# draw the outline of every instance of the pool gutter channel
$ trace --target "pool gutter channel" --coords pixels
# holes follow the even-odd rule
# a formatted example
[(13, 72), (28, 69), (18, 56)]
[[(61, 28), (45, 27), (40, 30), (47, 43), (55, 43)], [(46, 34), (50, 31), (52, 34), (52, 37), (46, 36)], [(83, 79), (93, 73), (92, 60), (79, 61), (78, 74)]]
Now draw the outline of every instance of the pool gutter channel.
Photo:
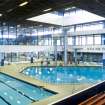
[[(39, 100), (35, 100), (24, 93), (17, 89), (12, 87), (4, 82), (0, 80), (0, 82), (4, 84), (15, 91), (29, 99), (33, 102), (35, 102)], [(10, 105), (12, 104), (7, 104)], [(4, 98), (4, 100), (5, 100), (5, 99)], [(8, 102), (7, 101), (7, 103), (8, 103)]]

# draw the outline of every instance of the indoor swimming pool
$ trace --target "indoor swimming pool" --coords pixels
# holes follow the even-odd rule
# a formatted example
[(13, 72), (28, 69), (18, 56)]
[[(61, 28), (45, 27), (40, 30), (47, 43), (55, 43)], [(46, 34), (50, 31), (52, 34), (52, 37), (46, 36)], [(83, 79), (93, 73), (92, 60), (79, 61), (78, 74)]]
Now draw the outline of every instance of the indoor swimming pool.
[(56, 93), (46, 89), (33, 85), (27, 83), (16, 79), (4, 74), (0, 73), (0, 105), (28, 105), (34, 102), (38, 101), (42, 99), (47, 98), (50, 96), (53, 96), (55, 93), (56, 95)]
[(24, 74), (33, 78), (35, 78), (43, 81), (44, 82), (57, 84), (61, 84), (62, 82), (62, 84), (79, 83), (97, 83), (102, 81), (105, 80), (105, 69), (101, 67), (75, 67), (71, 66), (73, 67), (29, 67), (23, 70), (22, 73), (24, 73)]

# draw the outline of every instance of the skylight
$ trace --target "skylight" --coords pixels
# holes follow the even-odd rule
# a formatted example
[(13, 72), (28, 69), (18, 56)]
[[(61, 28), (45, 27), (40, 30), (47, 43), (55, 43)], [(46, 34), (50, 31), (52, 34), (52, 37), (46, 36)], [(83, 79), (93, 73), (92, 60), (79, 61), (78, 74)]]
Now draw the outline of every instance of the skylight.
[[(97, 15), (81, 9), (78, 9), (74, 7), (71, 8), (73, 9), (69, 8), (65, 9), (65, 11), (64, 15), (58, 15), (63, 13), (62, 12), (61, 10), (60, 12), (58, 11), (50, 13), (48, 13), (38, 16), (27, 19), (27, 20), (39, 22), (52, 24), (65, 26), (70, 25), (85, 23), (95, 21), (105, 20), (105, 18), (102, 17)], [(69, 11), (66, 10), (71, 10)]]
[(62, 18), (64, 17), (60, 16), (59, 16), (55, 14), (49, 13), (48, 13), (38, 16), (27, 19), (27, 20), (40, 22), (53, 24), (60, 25), (62, 25)]

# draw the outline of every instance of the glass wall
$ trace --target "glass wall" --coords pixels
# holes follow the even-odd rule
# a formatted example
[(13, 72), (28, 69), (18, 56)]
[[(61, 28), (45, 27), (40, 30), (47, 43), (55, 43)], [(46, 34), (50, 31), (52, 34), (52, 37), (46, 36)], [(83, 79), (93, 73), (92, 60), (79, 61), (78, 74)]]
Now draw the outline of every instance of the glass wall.
[[(72, 36), (70, 37), (69, 35), (68, 40), (68, 45), (78, 45), (76, 46), (80, 45), (78, 46), (85, 45), (101, 45), (105, 43), (102, 43), (103, 36), (101, 35), (80, 35), (82, 36), (78, 35), (80, 36), (74, 36), (76, 37)], [(76, 40), (74, 40), (75, 37)], [(74, 41), (75, 41), (75, 42), (74, 43)], [(77, 44), (74, 44), (75, 43)]]
[(82, 31), (88, 31), (97, 30), (104, 29), (104, 22), (94, 22), (90, 23), (86, 23), (77, 25), (70, 26), (69, 32)]
[[(55, 38), (57, 41), (57, 45), (63, 45), (63, 40), (64, 38), (62, 34), (62, 27), (56, 28), (52, 27), (36, 26), (29, 26), (21, 25), (9, 24), (2, 22), (4, 23), (0, 23), (0, 45), (38, 45), (53, 46), (54, 40)], [(68, 38), (68, 45), (74, 45), (74, 39), (75, 39), (75, 45), (100, 45), (105, 43), (101, 42), (104, 40), (103, 34), (101, 35), (102, 34), (95, 35), (91, 34), (89, 35), (83, 35), (85, 36), (80, 35), (76, 35), (75, 38), (74, 38), (74, 36), (69, 35)], [(104, 23), (102, 22), (98, 22), (96, 23), (83, 24), (79, 25), (69, 26), (69, 28), (68, 35), (70, 31), (71, 32), (74, 32), (87, 30), (91, 30), (91, 28), (94, 29), (100, 29), (102, 28)]]

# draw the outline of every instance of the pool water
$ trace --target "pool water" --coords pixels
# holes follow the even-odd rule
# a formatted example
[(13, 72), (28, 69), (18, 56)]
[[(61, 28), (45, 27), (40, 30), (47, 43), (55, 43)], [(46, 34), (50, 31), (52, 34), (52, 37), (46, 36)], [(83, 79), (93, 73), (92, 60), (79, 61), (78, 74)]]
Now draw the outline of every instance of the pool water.
[(51, 92), (43, 88), (38, 87), (24, 82), (16, 79), (4, 74), (0, 73), (0, 105), (28, 105), (33, 102), (38, 101), (42, 99), (46, 98), (55, 94), (55, 92), (54, 94), (51, 90)]
[(105, 80), (105, 69), (101, 67), (29, 67), (25, 69), (21, 72), (24, 74), (33, 78), (36, 78), (45, 82), (50, 83), (60, 84), (63, 83), (63, 84), (68, 83), (95, 83)]

